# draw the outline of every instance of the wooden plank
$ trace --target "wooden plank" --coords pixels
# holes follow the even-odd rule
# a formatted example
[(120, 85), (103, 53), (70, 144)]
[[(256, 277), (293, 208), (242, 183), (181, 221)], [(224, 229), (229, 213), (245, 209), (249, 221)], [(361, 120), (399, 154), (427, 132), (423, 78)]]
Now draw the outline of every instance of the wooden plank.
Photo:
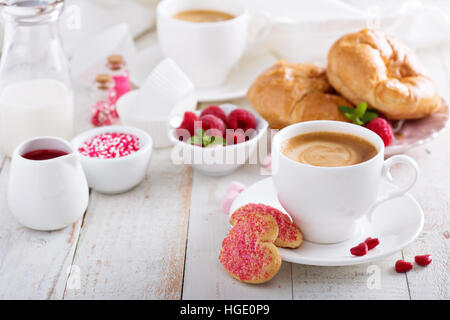
[(0, 171), (3, 166), (6, 159), (5, 155), (1, 153), (0, 154)]
[(81, 220), (60, 231), (48, 232), (33, 231), (22, 226), (13, 218), (7, 207), (6, 197), (9, 168), (9, 160), (6, 160), (4, 167), (0, 175), (0, 299), (58, 299), (62, 298), (68, 274), (68, 269), (72, 261), (72, 258), (81, 224)]
[[(396, 260), (401, 258), (401, 252), (393, 256), (370, 263), (360, 265), (340, 267), (330, 267), (308, 266), (296, 264), (292, 266), (293, 282), (293, 293), (294, 299), (342, 299), (346, 300), (355, 299), (409, 299), (408, 289), (405, 275), (401, 274), (397, 274), (393, 268)], [(379, 287), (376, 286), (374, 280), (378, 281), (379, 278)]]
[(291, 264), (283, 262), (282, 266), (278, 274), (268, 283), (260, 285), (248, 285), (233, 279), (223, 268), (218, 260), (221, 244), (229, 229), (228, 216), (221, 210), (221, 202), (228, 186), (233, 181), (238, 181), (248, 186), (265, 177), (260, 175), (260, 165), (245, 165), (229, 176), (221, 177), (208, 177), (198, 172), (194, 172), (187, 248), (186, 257), (183, 293), (183, 299), (292, 299)]
[(445, 146), (450, 145), (450, 134), (447, 132), (441, 137), (424, 147), (413, 150), (407, 153), (410, 156), (414, 157), (420, 166), (421, 172), (418, 186), (413, 189), (412, 193), (420, 203), (425, 213), (425, 222), (423, 231), (415, 242), (404, 250), (405, 260), (414, 261), (414, 255), (431, 254), (433, 258), (433, 263), (425, 268), (416, 265), (414, 269), (408, 273), (407, 277), (412, 299), (450, 299), (450, 252), (449, 248), (450, 236), (450, 196), (449, 192), (450, 186), (450, 176), (448, 166), (450, 159), (450, 153)]
[(67, 288), (64, 299), (179, 299), (181, 295), (190, 197), (191, 193), (191, 169), (184, 166), (174, 165), (170, 159), (170, 149), (154, 151), (149, 174), (141, 184), (129, 192), (123, 194), (110, 196), (92, 192), (90, 204), (87, 212), (73, 264), (80, 271), (81, 285), (79, 289)]
[[(435, 140), (422, 147), (411, 150), (407, 154), (412, 157), (418, 162), (421, 172), (419, 180), (412, 192), (423, 208), (425, 213), (425, 228), (416, 241), (404, 250), (405, 260), (413, 261), (415, 255), (430, 254), (434, 257), (432, 264), (425, 268), (416, 265), (414, 269), (407, 274), (408, 284), (412, 299), (450, 299), (450, 233), (450, 196), (449, 192), (450, 186), (450, 172), (448, 168), (450, 161), (450, 133), (448, 130)], [(421, 53), (420, 57), (430, 75), (434, 80), (440, 93), (446, 100), (450, 102), (450, 46), (437, 51), (429, 51)]]

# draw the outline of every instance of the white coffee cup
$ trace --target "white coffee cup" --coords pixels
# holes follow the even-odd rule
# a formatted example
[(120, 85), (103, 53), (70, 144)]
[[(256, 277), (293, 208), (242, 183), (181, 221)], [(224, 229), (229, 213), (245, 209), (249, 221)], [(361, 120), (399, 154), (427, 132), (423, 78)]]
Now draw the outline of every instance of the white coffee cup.
[[(362, 126), (336, 121), (311, 121), (295, 124), (287, 127), (278, 132), (274, 137), (272, 147), (272, 161), (273, 178), (279, 201), (302, 231), (306, 240), (319, 243), (335, 243), (347, 240), (359, 232), (361, 219), (365, 216), (370, 216), (376, 206), (385, 201), (404, 195), (416, 182), (418, 175), (418, 166), (412, 158), (402, 155), (396, 155), (384, 161), (384, 143), (378, 135)], [(282, 143), (289, 138), (309, 132), (334, 132), (352, 134), (360, 137), (372, 143), (378, 150), (376, 156), (364, 162), (355, 165), (340, 167), (321, 167), (308, 165), (292, 160), (283, 154), (280, 149)], [(388, 190), (384, 190), (383, 195), (379, 194), (378, 187), (381, 178), (391, 181), (390, 168), (397, 163), (403, 163), (412, 167), (413, 171), (410, 181), (401, 187), (394, 185)]]
[[(157, 8), (157, 28), (159, 43), (164, 55), (174, 60), (188, 76), (197, 88), (214, 87), (222, 84), (226, 79), (230, 71), (238, 62), (248, 47), (260, 42), (268, 36), (270, 25), (269, 17), (261, 13), (251, 16), (243, 2), (238, 0), (165, 0), (160, 2)], [(182, 11), (199, 9), (220, 11), (235, 15), (233, 19), (217, 22), (205, 22), (201, 23), (184, 21), (172, 17)], [(249, 24), (258, 17), (262, 17), (265, 21), (254, 39), (249, 40)]]
[[(8, 206), (13, 216), (22, 224), (28, 228), (45, 231), (61, 229), (77, 221), (85, 211), (88, 205), (89, 191), (86, 179), (77, 154), (68, 142), (60, 138), (54, 137), (38, 137), (25, 141), (15, 149), (12, 159), (8, 187)], [(53, 150), (59, 150), (68, 154), (47, 160), (34, 160), (26, 159), (23, 155), (29, 152), (42, 149)]]

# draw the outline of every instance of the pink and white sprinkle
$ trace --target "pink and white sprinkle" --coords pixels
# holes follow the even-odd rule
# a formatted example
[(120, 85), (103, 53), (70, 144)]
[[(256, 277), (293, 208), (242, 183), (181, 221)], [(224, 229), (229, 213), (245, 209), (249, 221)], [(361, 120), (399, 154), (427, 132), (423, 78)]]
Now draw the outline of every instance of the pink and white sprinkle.
[(131, 134), (116, 132), (111, 133), (105, 133), (97, 135), (83, 143), (82, 145), (78, 150), (82, 155), (94, 158), (107, 159), (125, 157), (139, 150), (140, 148), (140, 143), (139, 138)]

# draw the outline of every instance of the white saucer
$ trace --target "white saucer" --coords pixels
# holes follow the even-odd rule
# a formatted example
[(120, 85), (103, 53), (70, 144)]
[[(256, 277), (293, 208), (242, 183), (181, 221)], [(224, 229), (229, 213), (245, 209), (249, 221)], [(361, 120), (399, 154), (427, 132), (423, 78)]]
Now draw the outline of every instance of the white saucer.
[[(412, 242), (421, 232), (424, 222), (424, 216), (421, 207), (411, 195), (407, 194), (399, 198), (387, 202), (381, 205), (374, 211), (372, 224), (365, 217), (362, 222), (362, 230), (361, 234), (341, 243), (326, 245), (318, 244), (306, 241), (297, 249), (291, 249), (279, 248), (283, 260), (294, 263), (322, 266), (339, 266), (361, 264), (394, 254)], [(234, 212), (237, 208), (248, 203), (261, 203), (272, 206), (286, 213), (278, 201), (271, 176), (256, 183), (242, 191), (234, 201), (229, 212)], [(368, 237), (378, 237), (381, 244), (368, 252), (365, 256), (359, 257), (351, 255), (350, 248), (364, 241)], [(379, 188), (385, 188), (388, 184), (383, 182)]]
[[(231, 72), (226, 82), (222, 86), (211, 88), (199, 89), (196, 91), (199, 102), (226, 101), (244, 97), (249, 87), (259, 74), (272, 65), (278, 59), (269, 53), (265, 53), (257, 56), (245, 56)], [(130, 73), (131, 81), (137, 86), (141, 86), (150, 72), (164, 57), (157, 43), (154, 43), (137, 53), (136, 66)]]

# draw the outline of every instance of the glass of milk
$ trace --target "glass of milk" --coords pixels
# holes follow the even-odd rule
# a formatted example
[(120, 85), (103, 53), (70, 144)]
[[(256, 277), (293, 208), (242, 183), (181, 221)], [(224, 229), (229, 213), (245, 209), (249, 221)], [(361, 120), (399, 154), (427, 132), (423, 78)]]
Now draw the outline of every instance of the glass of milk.
[(2, 5), (2, 15), (4, 22), (4, 39), (0, 67), (0, 151), (11, 157), (15, 147), (25, 140), (38, 136), (55, 136), (69, 140), (74, 134), (74, 102), (68, 62), (62, 47), (58, 31), (58, 20), (63, 10), (64, 4), (63, 0), (32, 1), (28, 0), (15, 0)]

